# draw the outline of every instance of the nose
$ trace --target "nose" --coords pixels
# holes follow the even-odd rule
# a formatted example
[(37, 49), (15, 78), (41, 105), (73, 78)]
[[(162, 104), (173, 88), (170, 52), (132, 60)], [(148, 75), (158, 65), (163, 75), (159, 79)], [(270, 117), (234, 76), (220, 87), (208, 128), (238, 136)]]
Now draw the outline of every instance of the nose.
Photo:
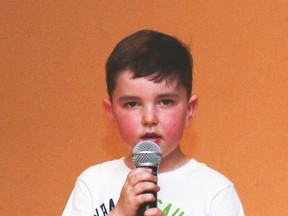
[(157, 111), (155, 107), (149, 106), (151, 107), (147, 107), (143, 108), (142, 119), (142, 124), (148, 126), (152, 126), (157, 125), (159, 121)]

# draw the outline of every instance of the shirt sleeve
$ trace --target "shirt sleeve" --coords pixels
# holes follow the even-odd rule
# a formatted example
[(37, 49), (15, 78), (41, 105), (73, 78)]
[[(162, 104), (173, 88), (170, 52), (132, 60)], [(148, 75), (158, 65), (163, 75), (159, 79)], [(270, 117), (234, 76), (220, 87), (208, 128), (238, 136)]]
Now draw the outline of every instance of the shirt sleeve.
[(92, 216), (94, 215), (93, 211), (92, 198), (89, 188), (85, 182), (80, 179), (79, 178), (76, 182), (75, 186), (70, 196), (66, 206), (62, 214), (62, 216)]
[(209, 216), (244, 216), (244, 213), (242, 205), (233, 184), (217, 193), (212, 201)]

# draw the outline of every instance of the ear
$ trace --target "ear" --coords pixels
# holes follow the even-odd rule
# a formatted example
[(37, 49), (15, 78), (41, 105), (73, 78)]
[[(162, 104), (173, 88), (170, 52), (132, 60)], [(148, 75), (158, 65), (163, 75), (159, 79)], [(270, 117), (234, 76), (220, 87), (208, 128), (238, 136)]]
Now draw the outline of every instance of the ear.
[(108, 115), (109, 118), (113, 121), (115, 120), (112, 109), (112, 103), (110, 99), (106, 98), (105, 100), (104, 98), (103, 105), (105, 110), (107, 115)]
[(189, 127), (191, 121), (195, 115), (197, 110), (198, 104), (198, 99), (197, 95), (193, 95), (189, 98), (188, 103), (187, 115), (186, 120), (186, 128)]

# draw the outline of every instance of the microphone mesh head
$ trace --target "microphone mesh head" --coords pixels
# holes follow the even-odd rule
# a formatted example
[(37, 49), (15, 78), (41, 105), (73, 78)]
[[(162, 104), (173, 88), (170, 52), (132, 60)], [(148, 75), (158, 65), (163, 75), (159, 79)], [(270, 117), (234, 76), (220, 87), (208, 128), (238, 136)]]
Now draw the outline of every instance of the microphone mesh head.
[(151, 141), (144, 141), (139, 143), (134, 147), (132, 157), (133, 162), (136, 167), (143, 166), (156, 166), (158, 167), (161, 161), (161, 151), (158, 145)]

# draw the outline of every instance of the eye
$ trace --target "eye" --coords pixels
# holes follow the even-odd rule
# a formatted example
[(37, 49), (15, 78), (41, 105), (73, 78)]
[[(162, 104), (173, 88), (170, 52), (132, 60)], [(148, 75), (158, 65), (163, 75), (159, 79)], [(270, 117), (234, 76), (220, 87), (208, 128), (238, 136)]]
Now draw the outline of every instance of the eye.
[(139, 105), (137, 102), (133, 101), (129, 102), (126, 102), (124, 105), (124, 107), (129, 108), (133, 108)]
[(160, 105), (166, 106), (170, 106), (175, 104), (175, 102), (173, 100), (169, 99), (164, 99), (160, 101)]

